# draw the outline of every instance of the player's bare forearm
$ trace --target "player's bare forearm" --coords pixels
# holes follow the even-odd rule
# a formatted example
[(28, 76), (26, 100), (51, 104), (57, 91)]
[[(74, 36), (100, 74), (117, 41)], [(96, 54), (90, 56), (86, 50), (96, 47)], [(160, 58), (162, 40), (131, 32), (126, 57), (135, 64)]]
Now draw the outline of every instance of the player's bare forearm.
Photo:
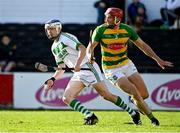
[(163, 69), (165, 69), (167, 67), (173, 67), (174, 66), (172, 62), (167, 61), (163, 60), (159, 57), (158, 57), (154, 51), (147, 45), (145, 47), (145, 53), (150, 57), (156, 61), (159, 66)]
[(160, 57), (153, 51), (151, 47), (146, 44), (145, 43), (144, 48), (143, 50), (145, 54), (156, 61), (160, 60)]
[[(55, 79), (60, 79), (60, 77), (64, 74), (65, 70), (56, 70), (53, 76)], [(64, 64), (60, 64), (59, 66), (58, 64), (58, 68), (62, 68), (66, 66)]]
[[(54, 83), (54, 81), (60, 78), (64, 72), (64, 70), (56, 70), (56, 71), (52, 77), (46, 81), (45, 81), (44, 85), (44, 89), (47, 91), (51, 89), (53, 87)], [(61, 68), (66, 65), (62, 64), (57, 66), (59, 67), (57, 68)]]
[(154, 52), (150, 46), (140, 39), (139, 38), (136, 42), (135, 40), (135, 45), (148, 56), (156, 61), (157, 61), (161, 60), (159, 56)]
[(155, 60), (159, 66), (163, 69), (165, 69), (165, 67), (173, 67), (173, 63), (171, 62), (162, 60), (152, 49), (152, 48), (143, 41), (140, 39), (139, 39), (134, 42), (136, 46), (140, 49), (148, 56)]
[(86, 50), (85, 46), (81, 45), (79, 45), (78, 50), (79, 50), (78, 57), (76, 61), (76, 65), (74, 66), (81, 66), (79, 65), (83, 62), (82, 61), (84, 58), (86, 54)]
[(89, 44), (86, 51), (87, 55), (89, 60), (93, 58), (94, 54), (92, 53), (94, 53), (94, 49), (98, 44), (98, 42), (92, 42), (94, 43), (89, 43)]
[(94, 55), (93, 54), (94, 49), (92, 48), (92, 44), (90, 42), (89, 45), (88, 45), (86, 53), (88, 58), (88, 62), (91, 64), (93, 64), (93, 63), (92, 59)]
[(92, 45), (93, 44), (89, 43), (87, 48), (86, 51), (87, 55), (91, 55), (91, 54), (94, 49), (93, 50)]

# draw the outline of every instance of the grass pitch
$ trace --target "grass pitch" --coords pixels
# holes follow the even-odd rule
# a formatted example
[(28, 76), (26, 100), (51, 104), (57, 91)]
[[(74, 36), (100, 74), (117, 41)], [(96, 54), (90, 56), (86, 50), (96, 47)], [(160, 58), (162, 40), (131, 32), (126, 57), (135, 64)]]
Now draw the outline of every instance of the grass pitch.
[(161, 125), (158, 127), (153, 127), (150, 122), (150, 120), (146, 117), (142, 115), (141, 116), (141, 117), (143, 124), (142, 126), (136, 126), (133, 124), (131, 119), (128, 113), (120, 111), (94, 111), (94, 113), (98, 116), (99, 120), (99, 123), (95, 125), (91, 126), (83, 125), (83, 116), (79, 113), (75, 111), (47, 111), (49, 110), (41, 111), (13, 111), (1, 110), (0, 113), (0, 133), (5, 132), (74, 132), (78, 133), (81, 132), (87, 133), (94, 132), (109, 132), (113, 133), (118, 132), (170, 132), (180, 132), (180, 112), (154, 112), (154, 114), (159, 120)]

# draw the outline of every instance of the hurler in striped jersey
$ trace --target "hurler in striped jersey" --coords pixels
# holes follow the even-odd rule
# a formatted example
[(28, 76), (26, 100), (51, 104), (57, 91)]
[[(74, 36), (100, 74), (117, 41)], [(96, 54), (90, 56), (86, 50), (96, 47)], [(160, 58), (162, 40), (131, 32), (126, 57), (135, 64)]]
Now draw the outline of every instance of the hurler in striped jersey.
[(130, 95), (134, 100), (134, 102), (137, 106), (140, 111), (146, 115), (147, 115), (153, 125), (157, 126), (159, 125), (159, 121), (154, 117), (151, 111), (143, 99), (146, 99), (148, 96), (148, 92), (144, 82), (132, 61), (128, 58), (127, 53), (128, 41), (131, 41), (141, 50), (148, 56), (155, 60), (163, 70), (166, 66), (171, 67), (174, 65), (171, 62), (162, 60), (162, 59), (158, 57), (152, 49), (142, 40), (140, 38), (134, 30), (129, 26), (120, 22), (123, 16), (123, 12), (121, 9), (117, 8), (108, 8), (105, 13), (105, 23), (99, 26), (97, 26), (92, 35), (92, 40), (89, 44), (87, 48), (87, 53), (88, 59), (91, 64), (91, 60), (94, 52), (94, 48), (99, 44), (101, 45), (102, 61), (102, 66), (105, 76), (110, 82)]
[[(66, 64), (69, 67), (73, 67), (74, 69), (74, 73), (66, 88), (62, 98), (63, 102), (70, 106), (73, 109), (80, 112), (86, 117), (85, 120), (84, 124), (87, 125), (93, 125), (97, 123), (98, 119), (96, 115), (81, 104), (81, 102), (76, 99), (76, 96), (82, 91), (85, 86), (90, 86), (91, 84), (101, 96), (105, 99), (113, 103), (124, 110), (128, 112), (132, 119), (135, 124), (137, 125), (141, 124), (140, 116), (138, 112), (135, 111), (129, 107), (127, 105), (119, 96), (114, 95), (108, 91), (102, 77), (100, 69), (96, 62), (92, 64), (89, 63), (86, 54), (86, 49), (84, 45), (82, 45), (74, 35), (67, 33), (61, 31), (62, 27), (62, 26), (59, 20), (51, 20), (45, 23), (45, 30), (48, 37), (50, 39), (54, 41), (51, 48), (53, 54), (55, 58), (57, 64), (59, 69), (60, 68), (65, 67)], [(64, 70), (56, 70), (56, 71), (52, 77), (46, 81), (44, 85), (47, 90), (52, 88), (54, 81), (60, 78), (64, 72)], [(81, 70), (81, 68), (90, 68), (90, 70)]]

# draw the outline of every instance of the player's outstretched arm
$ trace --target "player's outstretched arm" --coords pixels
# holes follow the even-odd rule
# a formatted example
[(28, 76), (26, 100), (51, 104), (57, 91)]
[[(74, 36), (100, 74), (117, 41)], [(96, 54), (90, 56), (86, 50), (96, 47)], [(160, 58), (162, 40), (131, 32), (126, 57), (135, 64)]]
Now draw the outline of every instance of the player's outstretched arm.
[(142, 39), (138, 38), (135, 42), (134, 40), (134, 44), (142, 51), (148, 56), (156, 61), (159, 66), (163, 69), (165, 69), (165, 67), (173, 67), (173, 63), (168, 61), (162, 60), (152, 49), (149, 45), (145, 43)]
[[(65, 71), (66, 70), (56, 70), (53, 76), (49, 79), (45, 81), (44, 85), (44, 89), (47, 90), (51, 89), (53, 87), (54, 83), (54, 81), (58, 79), (62, 76)], [(65, 66), (64, 64), (60, 64), (59, 66), (58, 64), (58, 68), (61, 68)]]

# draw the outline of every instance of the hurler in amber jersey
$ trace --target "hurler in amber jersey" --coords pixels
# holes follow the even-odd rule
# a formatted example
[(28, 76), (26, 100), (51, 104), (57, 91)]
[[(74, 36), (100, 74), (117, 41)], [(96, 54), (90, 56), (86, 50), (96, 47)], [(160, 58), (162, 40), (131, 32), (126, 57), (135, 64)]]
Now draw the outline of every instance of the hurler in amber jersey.
[(151, 49), (149, 45), (144, 42), (131, 27), (125, 24), (121, 23), (123, 15), (123, 11), (121, 9), (112, 7), (107, 9), (105, 13), (105, 23), (101, 25), (96, 27), (96, 28), (93, 32), (92, 39), (87, 48), (87, 56), (90, 63), (93, 63), (92, 58), (94, 53), (94, 49), (99, 43), (101, 47), (102, 61), (102, 67), (106, 78), (114, 85), (121, 89), (132, 97), (133, 103), (138, 107), (139, 111), (146, 115), (151, 121), (152, 125), (156, 126), (160, 125), (159, 121), (155, 118), (150, 109), (143, 99), (147, 99), (149, 95), (147, 89), (144, 82), (136, 68), (133, 62), (128, 58), (127, 53), (128, 45), (128, 41), (131, 41), (141, 50), (148, 56), (156, 61), (159, 66), (163, 69), (166, 67), (173, 67), (173, 64), (171, 62), (162, 60), (161, 58), (157, 56), (155, 52)]

